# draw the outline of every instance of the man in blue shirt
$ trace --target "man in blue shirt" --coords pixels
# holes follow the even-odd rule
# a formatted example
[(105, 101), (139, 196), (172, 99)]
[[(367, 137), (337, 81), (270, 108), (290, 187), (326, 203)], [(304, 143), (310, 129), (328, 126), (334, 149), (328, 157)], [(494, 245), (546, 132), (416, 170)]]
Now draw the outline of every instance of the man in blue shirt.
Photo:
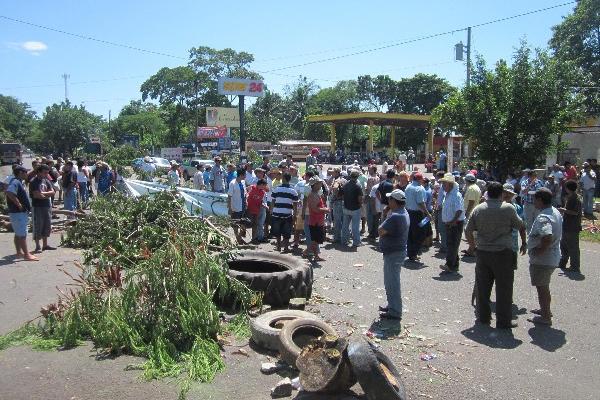
[(420, 261), (418, 256), (424, 237), (424, 229), (419, 225), (426, 215), (431, 221), (431, 216), (426, 207), (426, 195), (424, 187), (422, 185), (423, 175), (418, 172), (413, 175), (413, 181), (407, 186), (405, 194), (406, 196), (406, 209), (410, 218), (410, 226), (408, 238), (407, 253), (409, 260), (414, 261)]
[(21, 166), (16, 166), (13, 170), (13, 177), (9, 180), (6, 192), (8, 213), (14, 233), (14, 242), (16, 250), (16, 258), (22, 258), (26, 261), (38, 261), (38, 258), (29, 253), (26, 240), (29, 218), (29, 213), (31, 210), (31, 204), (24, 187), (22, 181), (27, 178), (28, 170)]
[(381, 312), (380, 318), (385, 319), (400, 320), (402, 316), (402, 304), (400, 274), (402, 266), (406, 257), (407, 241), (410, 222), (408, 214), (405, 209), (406, 198), (405, 193), (397, 189), (386, 195), (390, 212), (385, 220), (379, 227), (378, 231), (380, 248), (383, 254), (384, 268), (384, 285), (386, 292), (387, 302), (387, 306), (379, 307)]

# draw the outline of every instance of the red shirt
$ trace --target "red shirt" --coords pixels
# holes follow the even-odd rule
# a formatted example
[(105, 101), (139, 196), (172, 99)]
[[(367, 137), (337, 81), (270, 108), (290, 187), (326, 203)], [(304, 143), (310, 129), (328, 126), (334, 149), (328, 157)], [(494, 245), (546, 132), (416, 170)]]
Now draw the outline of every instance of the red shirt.
[(253, 214), (259, 214), (263, 199), (266, 192), (262, 189), (257, 187), (256, 185), (252, 185), (248, 193), (247, 202), (247, 209), (248, 213)]
[(325, 207), (325, 203), (322, 198), (320, 196), (319, 201), (318, 208), (310, 208), (309, 206), (309, 226), (322, 226), (324, 225), (325, 217), (325, 213), (319, 209)]
[(577, 178), (577, 170), (575, 166), (571, 165), (565, 172), (565, 174), (568, 180), (569, 179), (576, 180)]

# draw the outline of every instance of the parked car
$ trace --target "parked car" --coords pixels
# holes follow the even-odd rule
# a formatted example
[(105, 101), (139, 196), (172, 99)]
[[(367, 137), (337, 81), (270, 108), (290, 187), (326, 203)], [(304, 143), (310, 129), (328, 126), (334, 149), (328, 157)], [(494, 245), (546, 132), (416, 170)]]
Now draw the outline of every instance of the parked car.
[[(155, 157), (151, 157), (151, 158), (159, 171), (164, 172), (166, 173), (171, 167), (169, 160), (165, 159), (166, 158)], [(134, 169), (139, 168), (143, 162), (143, 158), (138, 158), (132, 161), (132, 167), (134, 167)]]
[(276, 151), (277, 150), (258, 150), (257, 152), (258, 154), (261, 158), (266, 156), (270, 158), (271, 160), (275, 161), (279, 161), (283, 160), (284, 156)]
[(210, 165), (211, 167), (215, 165), (215, 163), (213, 160), (203, 159), (193, 159), (188, 162), (184, 162), (182, 166), (183, 168), (183, 177), (187, 180), (191, 179), (197, 170), (197, 165), (201, 164), (202, 165)]

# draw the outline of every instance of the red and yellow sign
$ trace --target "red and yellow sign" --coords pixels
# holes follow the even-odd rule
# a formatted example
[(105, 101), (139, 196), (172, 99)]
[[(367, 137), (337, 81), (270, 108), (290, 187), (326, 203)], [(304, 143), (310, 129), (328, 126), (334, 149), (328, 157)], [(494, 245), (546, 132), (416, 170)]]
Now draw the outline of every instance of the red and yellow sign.
[(264, 96), (264, 82), (261, 80), (246, 79), (234, 78), (220, 77), (218, 81), (218, 93), (224, 95), (240, 95), (256, 97), (260, 97)]

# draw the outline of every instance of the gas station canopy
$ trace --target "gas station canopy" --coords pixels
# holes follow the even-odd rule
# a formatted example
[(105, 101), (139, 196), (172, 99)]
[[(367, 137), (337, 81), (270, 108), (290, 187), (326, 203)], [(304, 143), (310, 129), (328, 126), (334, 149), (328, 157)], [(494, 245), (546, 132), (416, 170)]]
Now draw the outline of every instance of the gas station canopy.
[(391, 126), (391, 147), (395, 148), (395, 127), (403, 127), (429, 129), (428, 144), (432, 149), (433, 143), (433, 130), (430, 124), (431, 115), (408, 114), (375, 112), (359, 112), (357, 113), (334, 114), (328, 115), (313, 115), (307, 116), (306, 121), (310, 123), (328, 123), (330, 126), (331, 144), (331, 151), (335, 151), (336, 147), (335, 125), (338, 124), (369, 125), (369, 133), (368, 150), (373, 153), (373, 126)]

